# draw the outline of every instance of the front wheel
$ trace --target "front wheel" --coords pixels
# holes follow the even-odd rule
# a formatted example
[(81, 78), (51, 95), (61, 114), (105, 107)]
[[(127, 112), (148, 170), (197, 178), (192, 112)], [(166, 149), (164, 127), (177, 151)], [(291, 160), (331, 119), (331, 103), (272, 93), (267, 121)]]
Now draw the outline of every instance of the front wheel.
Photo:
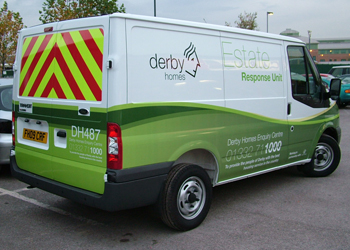
[(185, 164), (181, 164), (176, 166), (170, 171), (161, 200), (161, 217), (164, 223), (175, 229), (183, 231), (192, 229), (200, 225), (205, 218), (210, 208), (212, 196), (212, 187), (210, 179), (205, 170), (198, 166)]
[(329, 175), (335, 171), (339, 164), (341, 156), (341, 151), (339, 146), (337, 142), (331, 137), (327, 135), (322, 135), (317, 145), (311, 162), (302, 166), (299, 166), (299, 170), (301, 170), (306, 176), (317, 177), (324, 177)]
[(343, 108), (348, 105), (346, 104), (348, 103), (341, 102), (340, 98), (338, 98), (337, 102), (336, 102), (338, 106), (338, 108)]

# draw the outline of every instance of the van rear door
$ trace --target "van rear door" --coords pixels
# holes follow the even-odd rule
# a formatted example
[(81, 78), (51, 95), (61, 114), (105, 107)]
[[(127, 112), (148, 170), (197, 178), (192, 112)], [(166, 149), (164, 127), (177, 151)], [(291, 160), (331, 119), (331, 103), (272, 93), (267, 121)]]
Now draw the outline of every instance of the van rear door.
[(108, 42), (109, 16), (94, 18), (92, 23), (89, 18), (71, 20), (23, 30), (20, 37), (16, 61), (17, 73), (14, 94), (16, 117), (16, 160), (19, 167), (30, 172), (73, 186), (102, 194), (104, 190), (104, 175), (106, 171), (106, 132), (107, 74), (104, 65), (108, 57)]

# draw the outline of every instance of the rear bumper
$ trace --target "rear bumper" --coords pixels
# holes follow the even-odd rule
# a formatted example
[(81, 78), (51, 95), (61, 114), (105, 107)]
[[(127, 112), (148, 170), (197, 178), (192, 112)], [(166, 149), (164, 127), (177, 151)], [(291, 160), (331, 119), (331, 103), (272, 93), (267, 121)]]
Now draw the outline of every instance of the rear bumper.
[[(171, 163), (157, 164), (157, 175), (151, 177), (148, 170), (148, 174), (138, 175), (141, 179), (132, 180), (129, 178), (118, 178), (123, 182), (118, 182), (117, 174), (113, 174), (114, 178), (107, 177), (112, 180), (105, 183), (105, 190), (102, 195), (87, 191), (54, 181), (20, 169), (17, 165), (15, 156), (11, 156), (10, 166), (12, 175), (19, 180), (35, 187), (80, 203), (107, 211), (116, 211), (150, 205), (156, 203), (162, 189), (171, 165)], [(145, 166), (144, 167), (140, 167), (140, 169), (150, 169)], [(118, 170), (121, 171), (127, 172), (130, 170)], [(122, 175), (125, 176), (130, 176), (130, 174)], [(135, 172), (134, 168), (131, 172)]]

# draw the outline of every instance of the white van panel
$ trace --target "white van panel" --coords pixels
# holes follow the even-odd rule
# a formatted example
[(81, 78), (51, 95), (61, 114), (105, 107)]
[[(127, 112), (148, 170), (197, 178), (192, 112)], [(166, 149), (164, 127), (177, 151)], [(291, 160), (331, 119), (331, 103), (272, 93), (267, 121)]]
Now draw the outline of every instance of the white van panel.
[(286, 119), (287, 106), (285, 94), (285, 82), (283, 60), (283, 50), (281, 44), (269, 42), (266, 38), (261, 41), (243, 39), (235, 37), (228, 37), (225, 33), (222, 42), (222, 49), (225, 79), (225, 88), (226, 106), (230, 108), (236, 109), (278, 119)]
[(128, 102), (132, 103), (147, 102), (184, 102), (188, 101), (215, 105), (224, 106), (224, 95), (223, 78), (219, 32), (181, 27), (181, 30), (175, 26), (162, 24), (156, 24), (141, 22), (131, 20), (127, 21), (128, 63)]
[(110, 26), (113, 31), (109, 33), (109, 38), (110, 40), (108, 64), (112, 67), (108, 69), (108, 103), (108, 107), (110, 107), (127, 103), (127, 70), (126, 47), (125, 27), (126, 19), (112, 18), (110, 20)]

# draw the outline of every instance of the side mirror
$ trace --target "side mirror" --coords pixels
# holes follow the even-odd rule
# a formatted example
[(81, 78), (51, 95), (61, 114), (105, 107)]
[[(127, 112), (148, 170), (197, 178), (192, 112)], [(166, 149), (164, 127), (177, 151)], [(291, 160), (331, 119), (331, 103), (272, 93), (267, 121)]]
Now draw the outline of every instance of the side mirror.
[(341, 80), (337, 78), (333, 78), (331, 81), (330, 86), (330, 96), (332, 100), (337, 100), (340, 94), (341, 86)]

